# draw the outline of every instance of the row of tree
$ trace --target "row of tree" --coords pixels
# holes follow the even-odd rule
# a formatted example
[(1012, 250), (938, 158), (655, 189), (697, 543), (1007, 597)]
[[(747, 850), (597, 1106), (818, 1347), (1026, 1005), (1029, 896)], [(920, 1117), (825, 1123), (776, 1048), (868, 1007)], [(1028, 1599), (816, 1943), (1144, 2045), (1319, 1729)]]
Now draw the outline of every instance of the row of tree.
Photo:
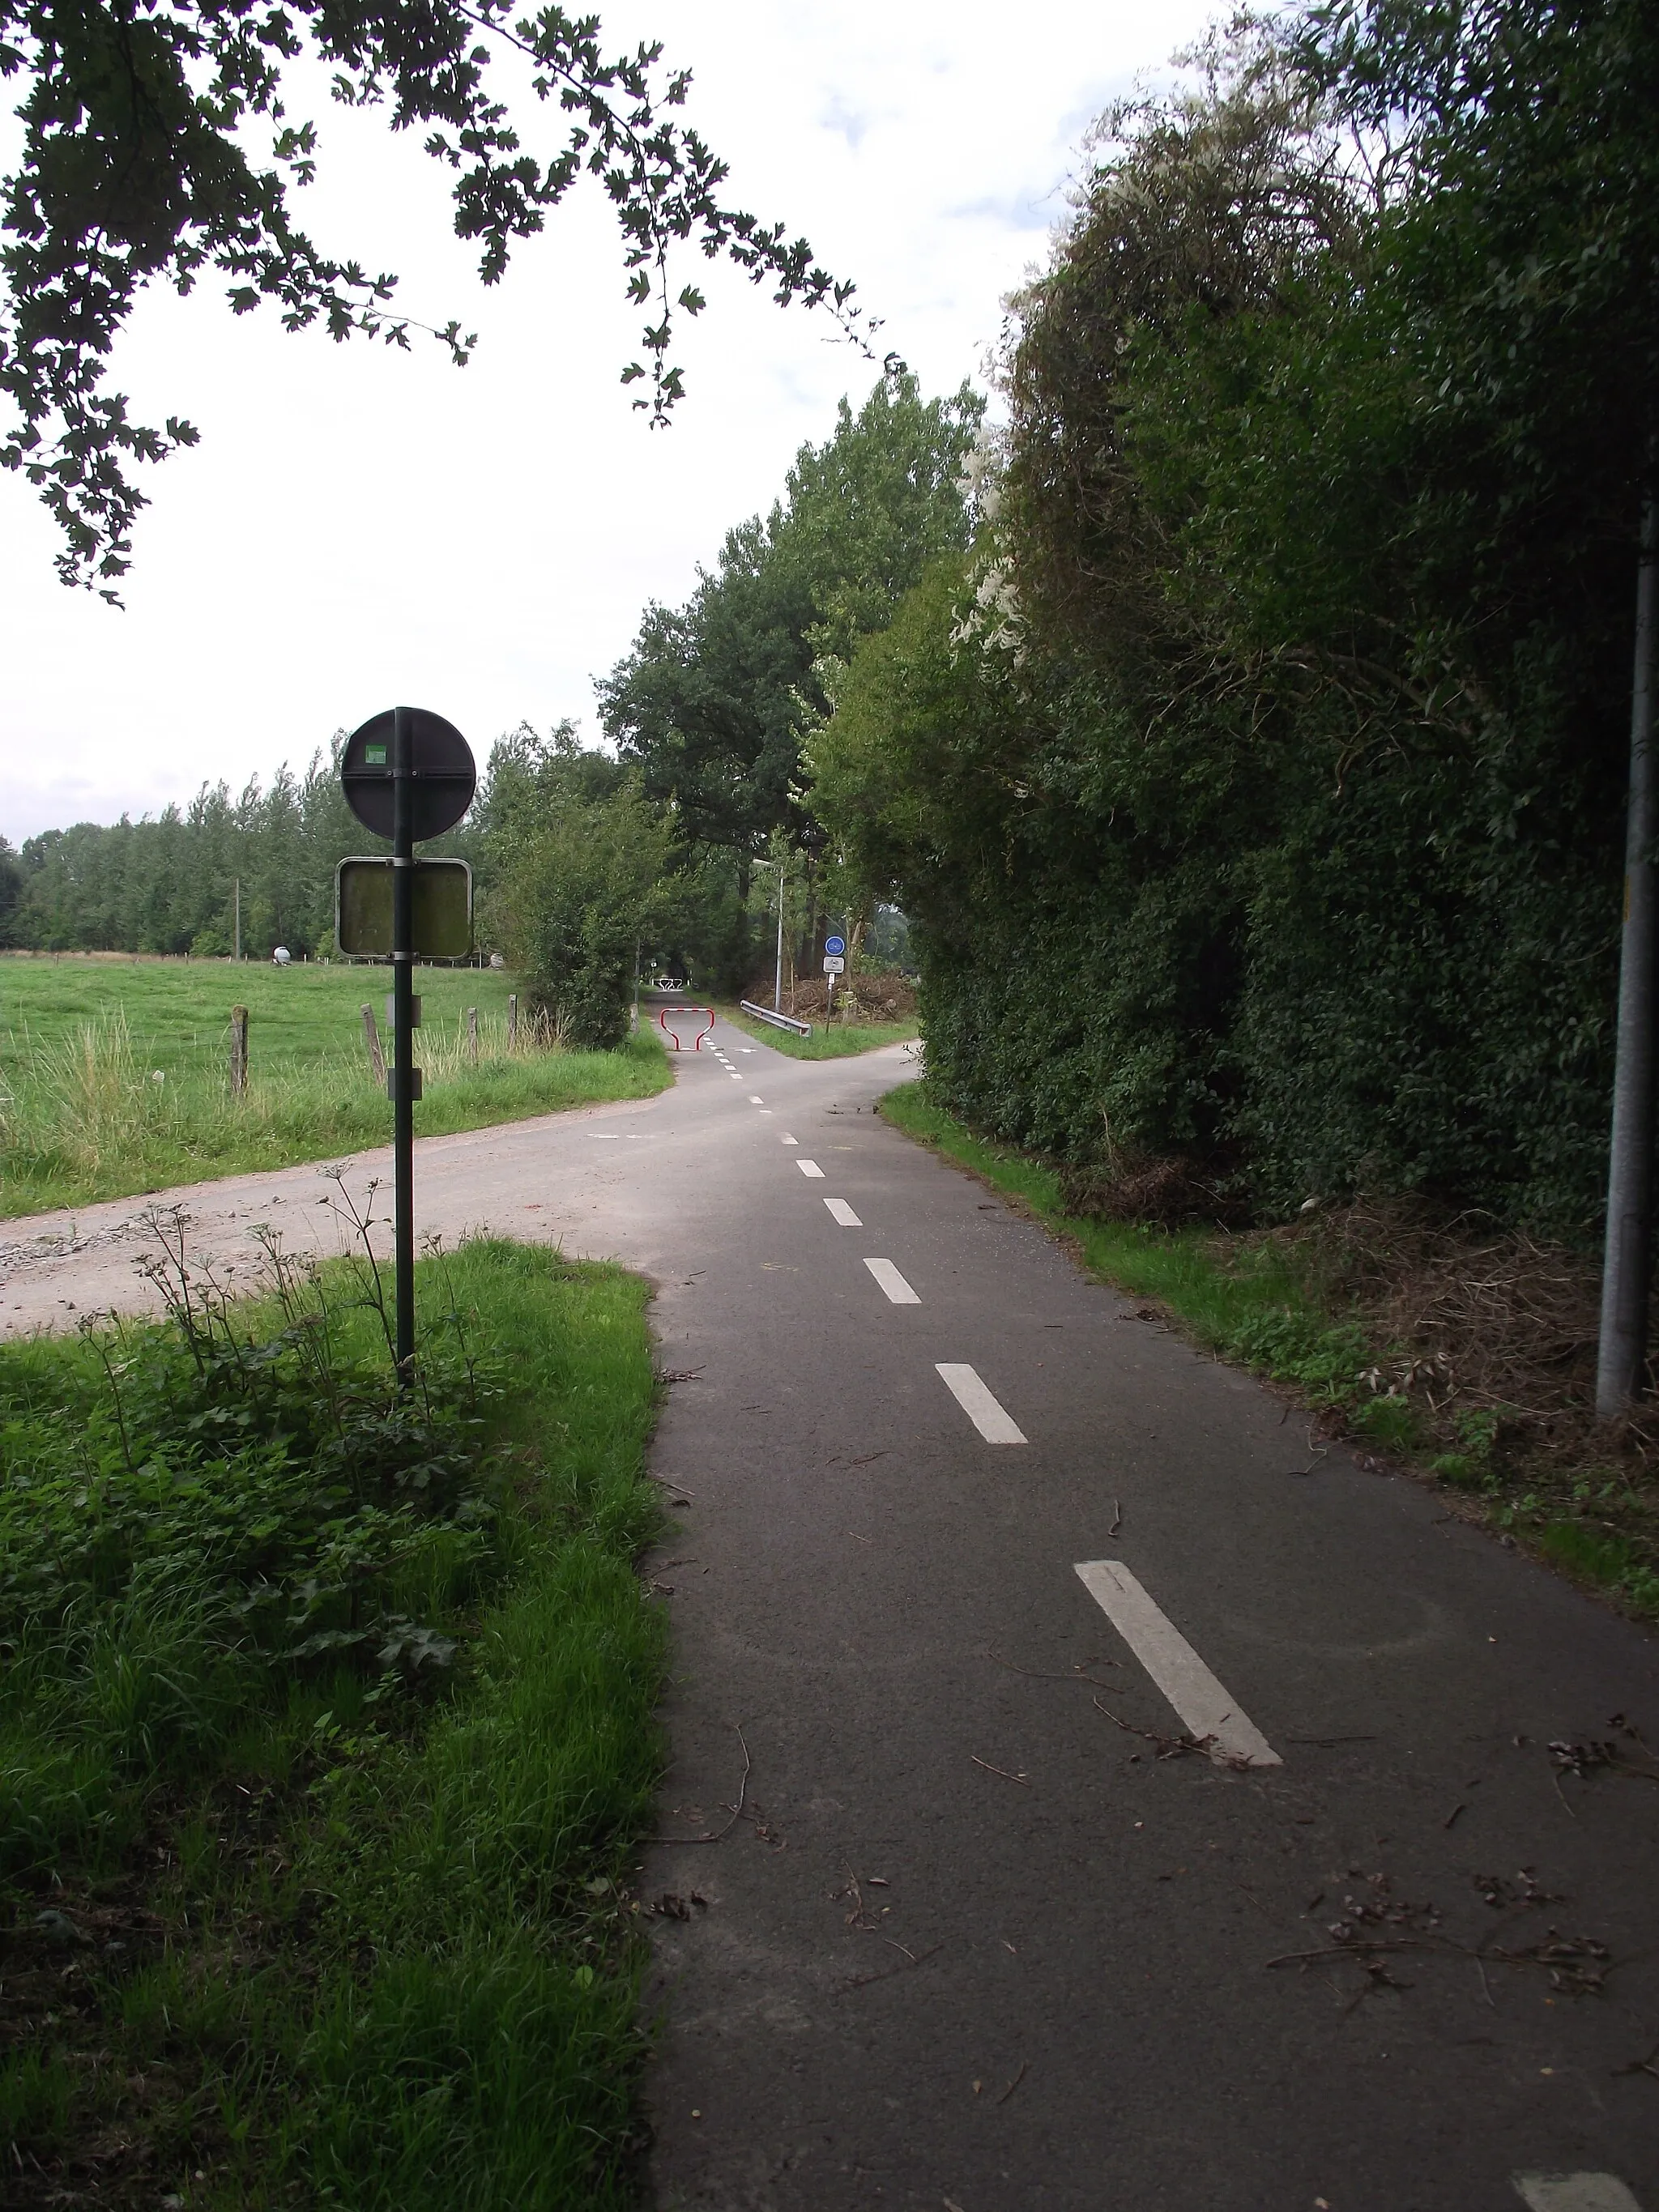
[[(732, 992), (772, 965), (780, 872), (791, 960), (809, 961), (830, 921), (868, 926), (874, 896), (827, 845), (800, 781), (803, 735), (822, 726), (859, 640), (883, 628), (935, 559), (966, 555), (972, 532), (963, 481), (984, 402), (965, 386), (950, 399), (926, 401), (903, 365), (890, 361), (857, 411), (844, 400), (830, 438), (803, 448), (772, 511), (735, 528), (684, 608), (647, 607), (635, 646), (600, 689), (607, 746), (584, 749), (568, 724), (543, 738), (524, 726), (495, 745), (466, 823), (430, 849), (458, 853), (475, 867), (481, 948), (503, 951), (574, 1040), (612, 1044), (622, 1036), (636, 966), (660, 965), (709, 989)], [(340, 795), (339, 737), (298, 776), (287, 769), (234, 799), (222, 784), (155, 818), (50, 832), (0, 856), (0, 943), (44, 950), (109, 949), (220, 957), (230, 951), (239, 901), (243, 951), (265, 956), (279, 942), (297, 955), (332, 952), (334, 867), (368, 842)], [(903, 927), (890, 916), (884, 939), (902, 950)]]
[(222, 957), (232, 951), (239, 923), (243, 950), (264, 957), (281, 943), (297, 954), (326, 951), (332, 945), (334, 868), (339, 858), (363, 848), (366, 840), (344, 805), (337, 778), (338, 738), (331, 758), (318, 751), (302, 776), (284, 765), (264, 787), (255, 779), (234, 799), (224, 783), (204, 787), (186, 807), (170, 805), (157, 817), (102, 826), (86, 822), (30, 838), (16, 853), (0, 841), (0, 945), (42, 951), (109, 950)]

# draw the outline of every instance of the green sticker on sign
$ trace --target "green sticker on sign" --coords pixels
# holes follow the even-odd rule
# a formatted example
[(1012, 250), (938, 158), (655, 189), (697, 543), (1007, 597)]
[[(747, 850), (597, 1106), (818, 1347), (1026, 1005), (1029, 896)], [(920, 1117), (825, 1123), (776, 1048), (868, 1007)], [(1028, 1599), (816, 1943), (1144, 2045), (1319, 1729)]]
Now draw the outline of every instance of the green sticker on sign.
[(368, 744), (364, 749), (364, 763), (365, 766), (385, 767), (387, 763), (387, 747), (384, 744)]

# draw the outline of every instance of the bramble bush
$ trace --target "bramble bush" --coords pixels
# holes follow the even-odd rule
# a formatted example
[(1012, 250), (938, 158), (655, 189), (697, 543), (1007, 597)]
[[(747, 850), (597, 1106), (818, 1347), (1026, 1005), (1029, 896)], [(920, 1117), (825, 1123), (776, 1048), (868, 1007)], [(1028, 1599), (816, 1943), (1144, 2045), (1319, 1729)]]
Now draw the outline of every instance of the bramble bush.
[(466, 1319), (452, 1299), (447, 1333), (425, 1347), (413, 1388), (400, 1389), (389, 1350), (378, 1358), (349, 1323), (365, 1308), (384, 1333), (385, 1296), (371, 1253), (344, 1302), (267, 1239), (271, 1306), (252, 1309), (275, 1328), (255, 1333), (221, 1285), (191, 1265), (179, 1216), (155, 1219), (159, 1250), (149, 1270), (167, 1301), (167, 1323), (88, 1326), (67, 1395), (61, 1346), (14, 1347), (0, 1375), (0, 1639), (9, 1692), (0, 1731), (0, 1851), (11, 1871), (122, 1827), (123, 1784), (212, 1770), (257, 1710), (283, 1702), (285, 1683), (350, 1671), (367, 1679), (366, 1705), (428, 1697), (456, 1660), (454, 1620), (502, 1571), (495, 1525), (505, 1464), (488, 1440), (501, 1376), (468, 1338)]

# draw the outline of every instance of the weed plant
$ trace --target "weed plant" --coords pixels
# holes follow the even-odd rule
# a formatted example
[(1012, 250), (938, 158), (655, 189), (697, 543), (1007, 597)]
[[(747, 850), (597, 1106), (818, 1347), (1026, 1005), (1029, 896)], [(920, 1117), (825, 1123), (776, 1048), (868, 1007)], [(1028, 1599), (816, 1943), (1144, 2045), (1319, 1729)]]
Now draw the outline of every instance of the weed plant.
[(412, 1388), (398, 1387), (366, 1218), (352, 1211), (366, 1257), (313, 1272), (268, 1245), (269, 1296), (234, 1305), (191, 1266), (176, 1217), (157, 1221), (167, 1321), (0, 1346), (0, 2144), (9, 2206), (64, 2202), (95, 2185), (99, 2200), (198, 2206), (599, 2207), (631, 2202), (639, 1948), (623, 1879), (659, 1765), (653, 1719), (664, 1632), (632, 1564), (659, 1520), (642, 1468), (654, 1394), (641, 1285), (614, 1268), (568, 1266), (549, 1249), (481, 1241), (417, 1270), (422, 1352)]
[(923, 1082), (888, 1092), (880, 1109), (895, 1126), (964, 1165), (1073, 1241), (1092, 1273), (1134, 1297), (1158, 1300), (1200, 1345), (1294, 1391), (1328, 1434), (1348, 1433), (1364, 1444), (1415, 1463), (1469, 1501), (1467, 1510), (1528, 1541), (1556, 1564), (1608, 1591), (1637, 1616), (1659, 1620), (1659, 1502), (1650, 1485), (1620, 1465), (1552, 1453), (1501, 1404), (1436, 1404), (1437, 1371), (1378, 1326), (1377, 1316), (1360, 1304), (1334, 1305), (1316, 1267), (1282, 1240), (1079, 1217), (1067, 1212), (1064, 1169), (976, 1134), (932, 1100)]

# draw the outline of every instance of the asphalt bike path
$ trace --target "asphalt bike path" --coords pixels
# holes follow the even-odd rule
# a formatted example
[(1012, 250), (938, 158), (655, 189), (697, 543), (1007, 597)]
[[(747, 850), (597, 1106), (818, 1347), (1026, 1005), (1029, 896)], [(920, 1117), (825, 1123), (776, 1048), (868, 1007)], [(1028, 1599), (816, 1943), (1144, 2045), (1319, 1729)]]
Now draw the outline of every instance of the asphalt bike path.
[[(1449, 1513), (1435, 1492), (1313, 1448), (1280, 1398), (1194, 1351), (1080, 1273), (1047, 1234), (877, 1119), (873, 1102), (915, 1065), (902, 1048), (841, 1062), (793, 1062), (722, 1024), (664, 1095), (416, 1144), (421, 1229), (542, 1238), (649, 1274), (667, 1399), (653, 1455), (676, 1527), (649, 1569), (675, 1622), (663, 1835), (643, 1864), (663, 2039), (649, 2084), (659, 2205), (799, 2212), (880, 2205), (1043, 2212), (1659, 2212), (1659, 1992), (1655, 1881), (1659, 1673), (1655, 1639)], [(0, 1332), (67, 1325), (87, 1310), (147, 1310), (142, 1200), (0, 1225)], [(309, 1166), (155, 1194), (185, 1214), (192, 1256), (237, 1278), (269, 1224), (293, 1250), (337, 1249), (332, 1183)], [(384, 1152), (342, 1164), (355, 1198), (390, 1166)]]
[(1659, 1745), (1656, 1640), (1447, 1511), (1433, 1491), (1316, 1447), (1276, 1395), (1191, 1349), (1080, 1271), (1047, 1234), (874, 1116), (890, 1065), (790, 1062), (724, 1028), (681, 1082), (745, 1130), (696, 1200), (696, 1250), (659, 1299), (662, 1365), (674, 1376), (653, 1457), (677, 1524), (651, 1569), (676, 1624), (665, 1838), (645, 1862), (663, 2040), (650, 2088), (660, 2207), (822, 2212), (873, 2205), (1046, 2212), (1659, 2212), (1658, 1768), (1631, 1728)]

